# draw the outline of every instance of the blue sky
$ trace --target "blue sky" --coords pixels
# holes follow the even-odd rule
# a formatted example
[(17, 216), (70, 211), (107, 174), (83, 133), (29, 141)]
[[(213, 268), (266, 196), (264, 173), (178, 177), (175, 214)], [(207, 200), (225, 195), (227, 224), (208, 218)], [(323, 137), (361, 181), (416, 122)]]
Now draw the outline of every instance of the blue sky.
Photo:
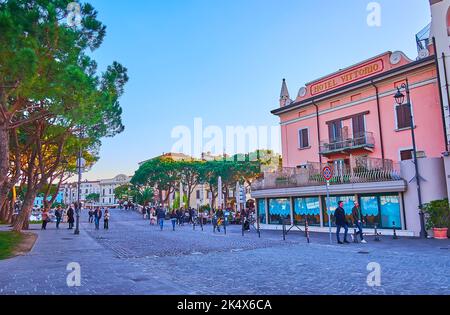
[(126, 129), (121, 135), (103, 141), (100, 161), (84, 178), (95, 179), (112, 177), (120, 173), (133, 175), (138, 162), (170, 151), (175, 140), (171, 138), (171, 131), (177, 124), (193, 128), (194, 117), (202, 117), (204, 125), (216, 125), (220, 127), (240, 125), (270, 126), (277, 125), (278, 121), (269, 111), (277, 107), (282, 78), (286, 78), (292, 98), (296, 96), (299, 88), (309, 81), (389, 50), (401, 50), (414, 60), (417, 55), (414, 35), (430, 22), (429, 0), (378, 0), (382, 10), (381, 27), (368, 27), (366, 6), (372, 1), (360, 0), (347, 0), (343, 1), (325, 0), (139, 0), (128, 1), (88, 0), (99, 12), (99, 18), (107, 27), (107, 35), (103, 46), (93, 54), (101, 70), (114, 61), (118, 61), (128, 68), (130, 79), (121, 103), (124, 110), (123, 119)]

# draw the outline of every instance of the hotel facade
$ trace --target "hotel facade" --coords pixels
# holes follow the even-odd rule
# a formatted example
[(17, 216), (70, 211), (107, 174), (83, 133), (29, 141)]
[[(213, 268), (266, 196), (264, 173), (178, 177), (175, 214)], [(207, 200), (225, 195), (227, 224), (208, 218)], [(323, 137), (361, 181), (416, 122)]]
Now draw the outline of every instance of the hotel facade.
[[(264, 229), (282, 229), (282, 219), (293, 225), (303, 225), (307, 219), (312, 231), (328, 232), (329, 214), (334, 227), (334, 213), (338, 200), (344, 201), (346, 213), (350, 217), (355, 200), (359, 202), (368, 233), (377, 228), (384, 234), (391, 234), (395, 228), (398, 234), (408, 236), (419, 236), (421, 231), (418, 191), (416, 183), (411, 124), (414, 129), (423, 204), (448, 197), (450, 166), (448, 155), (449, 123), (448, 104), (443, 100), (448, 98), (448, 83), (443, 83), (445, 55), (435, 46), (449, 48), (450, 2), (431, 0), (432, 13), (432, 23), (417, 35), (418, 57), (411, 61), (403, 52), (386, 52), (347, 68), (313, 81), (300, 88), (296, 98), (292, 100), (285, 80), (283, 80), (279, 107), (271, 112), (280, 118), (282, 141), (283, 168), (277, 171), (265, 173), (264, 178), (252, 185), (252, 196), (256, 201), (259, 219)], [(408, 84), (410, 92), (411, 106), (406, 102), (398, 104), (394, 98), (398, 90), (403, 84)], [(326, 184), (321, 173), (325, 165), (333, 166), (334, 174), (329, 186), (331, 197), (327, 205)], [(444, 20), (440, 17), (441, 11), (449, 12)], [(445, 31), (445, 36), (438, 34), (437, 29)]]

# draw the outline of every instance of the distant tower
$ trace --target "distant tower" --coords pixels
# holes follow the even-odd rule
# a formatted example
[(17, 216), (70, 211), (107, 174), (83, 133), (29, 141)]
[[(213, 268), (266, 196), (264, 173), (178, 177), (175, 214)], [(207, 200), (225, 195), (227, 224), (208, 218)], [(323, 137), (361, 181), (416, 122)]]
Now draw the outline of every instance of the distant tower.
[(287, 80), (283, 79), (281, 91), (280, 98), (280, 107), (282, 107), (290, 105), (292, 102), (292, 100), (290, 98), (290, 97), (286, 81)]

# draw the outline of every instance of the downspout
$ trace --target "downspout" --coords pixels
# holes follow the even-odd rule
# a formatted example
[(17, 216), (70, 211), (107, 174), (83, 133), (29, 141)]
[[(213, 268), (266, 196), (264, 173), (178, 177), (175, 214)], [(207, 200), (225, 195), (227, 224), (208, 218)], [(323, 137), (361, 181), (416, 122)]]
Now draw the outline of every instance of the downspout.
[(385, 159), (384, 140), (382, 132), (381, 116), (380, 109), (380, 102), (379, 91), (378, 87), (374, 82), (372, 79), (371, 83), (375, 89), (376, 93), (377, 111), (378, 120), (379, 132), (380, 137), (381, 151), (383, 163), (384, 164)]
[(315, 100), (312, 100), (312, 102), (316, 109), (316, 117), (318, 140), (318, 144), (319, 158), (319, 162), (321, 166), (322, 164), (322, 156), (320, 152), (320, 144), (321, 140), (320, 131), (319, 111), (319, 108)]
[[(438, 83), (440, 99), (442, 119), (444, 132), (445, 142), (445, 148), (447, 152), (449, 151), (448, 138), (448, 137), (445, 114), (444, 107), (444, 101), (443, 96), (442, 83), (440, 73), (439, 62), (437, 52), (436, 40), (433, 36), (433, 42), (435, 53), (435, 59), (437, 74)], [(444, 53), (442, 53), (442, 56), (444, 71), (445, 84), (447, 92), (447, 98), (449, 106), (450, 106), (450, 94), (448, 93), (449, 89), (448, 79), (447, 77), (445, 59), (446, 58)]]

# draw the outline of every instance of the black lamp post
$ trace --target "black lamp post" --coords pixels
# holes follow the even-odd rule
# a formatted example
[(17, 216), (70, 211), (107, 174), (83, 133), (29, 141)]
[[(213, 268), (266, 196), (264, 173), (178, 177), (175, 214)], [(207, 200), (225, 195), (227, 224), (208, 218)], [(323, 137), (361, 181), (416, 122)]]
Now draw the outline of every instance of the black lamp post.
[(399, 89), (394, 97), (397, 104), (400, 105), (404, 105), (405, 99), (405, 95), (400, 91), (405, 90), (406, 94), (406, 104), (409, 109), (410, 115), (410, 125), (412, 138), (413, 148), (413, 156), (415, 168), (415, 177), (417, 186), (417, 190), (419, 206), (420, 223), (421, 227), (420, 236), (422, 238), (427, 238), (427, 234), (425, 226), (425, 222), (423, 208), (421, 189), (420, 182), (420, 177), (418, 164), (417, 151), (415, 136), (415, 127), (412, 115), (412, 107), (411, 102), (409, 84), (407, 79), (406, 82), (397, 88)]
[[(82, 169), (84, 166), (84, 161), (82, 157), (82, 147), (81, 142), (80, 146), (77, 159), (77, 170), (78, 174), (77, 193), (77, 203), (75, 208), (76, 214), (76, 226), (74, 234), (79, 235), (80, 233), (79, 226), (81, 207), (81, 185)], [(80, 132), (80, 141), (83, 137), (83, 133), (81, 129)]]

